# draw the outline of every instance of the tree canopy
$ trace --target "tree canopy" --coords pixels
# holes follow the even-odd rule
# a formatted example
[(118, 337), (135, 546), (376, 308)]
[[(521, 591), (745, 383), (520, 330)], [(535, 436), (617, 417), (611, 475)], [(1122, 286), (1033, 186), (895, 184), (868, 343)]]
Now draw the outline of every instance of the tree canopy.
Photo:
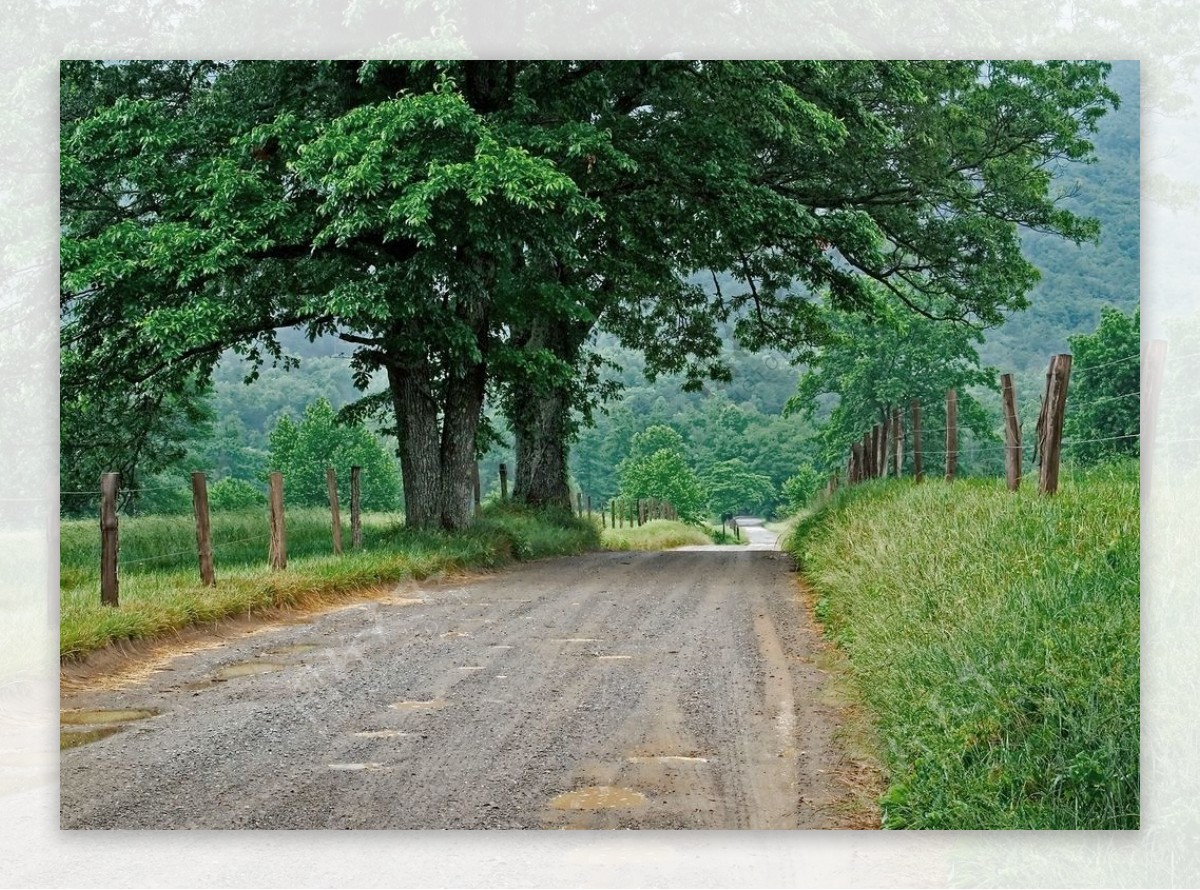
[(747, 348), (776, 347), (803, 358), (832, 336), (824, 307), (874, 316), (886, 300), (927, 319), (984, 327), (1023, 307), (1037, 272), (1022, 256), (1018, 226), (1079, 241), (1095, 236), (1096, 223), (1062, 208), (1051, 185), (1051, 166), (1089, 158), (1094, 125), (1117, 98), (1105, 84), (1108, 65), (1093, 62), (867, 61), (664, 62), (523, 61), (62, 63), (62, 296), (65, 401), (96, 391), (187, 393), (204, 387), (222, 350), (286, 362), (275, 331), (299, 325), (311, 337), (332, 333), (352, 345), (356, 382), (382, 371), (389, 386), (358, 409), (390, 413), (398, 443), (409, 522), (457, 528), (470, 522), (470, 464), (491, 437), (482, 410), (489, 393), (500, 400), (517, 440), (517, 491), (535, 503), (564, 498), (572, 408), (587, 411), (605, 394), (587, 338), (600, 326), (644, 352), (649, 373), (682, 373), (688, 387), (727, 377), (719, 328), (726, 322)]

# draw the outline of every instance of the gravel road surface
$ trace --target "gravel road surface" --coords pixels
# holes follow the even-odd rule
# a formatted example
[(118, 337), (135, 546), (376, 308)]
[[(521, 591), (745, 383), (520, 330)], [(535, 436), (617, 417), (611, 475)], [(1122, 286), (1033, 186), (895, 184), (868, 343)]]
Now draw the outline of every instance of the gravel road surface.
[(601, 553), (543, 561), (476, 581), (405, 586), (389, 595), (195, 644), (120, 674), (63, 683), (63, 733), (78, 744), (61, 753), (61, 824), (63, 828), (655, 828), (832, 828), (863, 821), (843, 780), (848, 764), (834, 740), (837, 716), (814, 658), (822, 645), (801, 607), (793, 563), (757, 530), (757, 547), (647, 553)]

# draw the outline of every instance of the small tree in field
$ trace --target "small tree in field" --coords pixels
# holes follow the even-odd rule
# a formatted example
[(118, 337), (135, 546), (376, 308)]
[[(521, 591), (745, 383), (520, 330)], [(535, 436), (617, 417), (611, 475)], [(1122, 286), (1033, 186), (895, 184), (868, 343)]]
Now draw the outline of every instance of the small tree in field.
[(804, 508), (816, 494), (822, 483), (822, 476), (811, 465), (805, 464), (799, 467), (796, 473), (787, 479), (783, 486), (783, 495), (789, 512), (794, 513)]
[(329, 401), (322, 398), (308, 406), (299, 424), (287, 416), (280, 418), (269, 437), (269, 469), (283, 473), (287, 502), (299, 506), (320, 506), (328, 503), (326, 468), (332, 465), (337, 472), (339, 491), (349, 494), (350, 468), (355, 465), (362, 466), (362, 509), (382, 511), (394, 510), (399, 506), (400, 480), (394, 459), (390, 457), (374, 434), (363, 426), (338, 423)]
[(1138, 456), (1140, 415), (1139, 383), (1140, 315), (1136, 309), (1127, 316), (1113, 307), (1102, 308), (1099, 327), (1094, 333), (1076, 335), (1068, 338), (1074, 356), (1067, 410), (1064, 422), (1064, 434), (1067, 439), (1081, 440), (1079, 444), (1067, 446), (1066, 455), (1082, 464), (1093, 464), (1107, 459)]
[(620, 496), (630, 499), (652, 498), (670, 502), (683, 521), (698, 522), (702, 517), (706, 499), (696, 474), (688, 462), (683, 450), (683, 439), (677, 432), (667, 426), (655, 425), (632, 437), (631, 456), (619, 464)]
[(709, 511), (718, 515), (745, 513), (761, 513), (775, 498), (775, 489), (769, 477), (753, 472), (747, 463), (738, 457), (716, 464), (707, 471), (703, 479), (703, 484), (707, 494)]

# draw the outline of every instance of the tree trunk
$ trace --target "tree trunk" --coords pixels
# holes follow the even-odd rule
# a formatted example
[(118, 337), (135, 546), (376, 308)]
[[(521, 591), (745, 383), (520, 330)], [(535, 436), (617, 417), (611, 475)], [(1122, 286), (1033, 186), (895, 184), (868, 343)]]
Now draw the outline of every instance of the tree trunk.
[(426, 529), (438, 527), (441, 521), (441, 495), (442, 461), (436, 403), (430, 389), (425, 367), (401, 367), (389, 366), (387, 370), (396, 418), (404, 497), (406, 524), (411, 527)]
[(441, 441), (440, 522), (442, 528), (449, 530), (460, 530), (470, 525), (474, 517), (474, 469), (476, 458), (476, 439), (483, 404), (486, 381), (486, 367), (480, 362), (451, 376), (446, 385), (444, 413)]
[(514, 431), (516, 470), (514, 497), (522, 502), (536, 506), (554, 506), (570, 508), (570, 500), (568, 460), (569, 452), (567, 423), (569, 411), (566, 392), (557, 389), (546, 396), (531, 398), (522, 405), (519, 418), (510, 418)]
[[(532, 380), (512, 388), (506, 411), (514, 436), (516, 467), (514, 499), (537, 507), (552, 506), (572, 509), (568, 479), (572, 398), (575, 381)], [(523, 346), (531, 351), (545, 349), (577, 372), (582, 347), (591, 329), (591, 324), (562, 319), (550, 320), (539, 318), (532, 322), (524, 334)]]

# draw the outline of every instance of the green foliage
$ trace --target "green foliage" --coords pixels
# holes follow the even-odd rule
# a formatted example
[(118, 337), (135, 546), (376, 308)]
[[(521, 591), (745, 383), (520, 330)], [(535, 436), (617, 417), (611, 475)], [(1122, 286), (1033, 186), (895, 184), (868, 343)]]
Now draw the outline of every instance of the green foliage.
[[(123, 397), (151, 381), (156, 392), (182, 392), (186, 381), (204, 379), (223, 350), (233, 348), (256, 362), (282, 356), (274, 330), (295, 326), (351, 338), (354, 380), (362, 387), (385, 365), (421, 379), (448, 441), (474, 440), (478, 408), (461, 383), (538, 399), (551, 389), (587, 414), (603, 384), (582, 342), (597, 324), (644, 350), (651, 373), (680, 373), (689, 389), (729, 377), (718, 333), (725, 322), (748, 349), (772, 345), (801, 357), (829, 337), (820, 304), (871, 315), (881, 286), (914, 312), (986, 325), (1023, 306), (1037, 274), (1021, 257), (1018, 225), (1082, 242), (1097, 234), (1094, 221), (1063, 209), (1047, 166), (1088, 159), (1097, 122), (1116, 101), (1103, 63), (1002, 61), (544, 61), (65, 62), (62, 67), (61, 168), (64, 398), (110, 390)], [(421, 515), (447, 515), (444, 505), (419, 505)], [(713, 279), (715, 294), (695, 284), (696, 273)], [(532, 321), (547, 318), (551, 343)], [(160, 406), (141, 405), (151, 423)]]
[(786, 508), (789, 513), (795, 513), (805, 508), (821, 489), (824, 482), (822, 475), (810, 465), (805, 464), (800, 466), (795, 474), (785, 480), (782, 491)]
[(817, 598), (817, 614), (848, 656), (855, 688), (875, 722), (891, 784), (883, 802), (885, 828), (974, 829), (1136, 829), (1139, 824), (1139, 521), (1137, 464), (1126, 462), (1066, 476), (1055, 498), (1040, 497), (1030, 486), (1013, 495), (1000, 480), (874, 482), (840, 490), (829, 505), (799, 524), (789, 542)]
[[(889, 301), (880, 305), (874, 320), (858, 313), (829, 313), (833, 340), (819, 352), (801, 378), (788, 410), (812, 419), (821, 418), (822, 465), (829, 470), (844, 468), (851, 443), (858, 441), (875, 425), (890, 420), (893, 409), (901, 409), (902, 422), (908, 427), (910, 404), (915, 399), (921, 404), (923, 436), (932, 443), (945, 427), (945, 395), (951, 387), (958, 391), (958, 426), (985, 441), (995, 441), (994, 419), (971, 390), (978, 387), (998, 388), (997, 377), (991, 368), (980, 368), (976, 346), (982, 338), (978, 331), (967, 325), (936, 322), (911, 314)], [(937, 446), (925, 445), (927, 473), (944, 463)], [(962, 461), (964, 473), (971, 468)]]
[(265, 506), (267, 497), (262, 490), (245, 480), (231, 477), (226, 477), (216, 481), (208, 489), (210, 511), (236, 511)]
[(1137, 308), (1127, 315), (1110, 306), (1101, 310), (1100, 325), (1094, 333), (1073, 335), (1068, 339), (1074, 355), (1067, 410), (1064, 422), (1064, 436), (1067, 441), (1078, 440), (1077, 444), (1064, 444), (1064, 456), (1085, 466), (1120, 457), (1137, 457), (1139, 453), (1140, 392), (1140, 317)]
[(748, 464), (739, 457), (713, 464), (701, 478), (702, 487), (707, 493), (708, 513), (715, 515), (734, 514), (761, 515), (769, 510), (775, 496), (775, 490), (769, 477), (752, 471)]
[(400, 480), (394, 459), (387, 454), (377, 438), (361, 425), (338, 423), (330, 403), (322, 398), (308, 406), (299, 425), (287, 416), (280, 417), (269, 437), (269, 468), (283, 474), (286, 503), (298, 506), (313, 506), (328, 504), (326, 468), (332, 465), (337, 473), (340, 499), (349, 493), (351, 466), (362, 466), (362, 504), (364, 510), (385, 511), (399, 509)]
[(705, 501), (705, 497), (696, 474), (681, 451), (662, 448), (649, 454), (628, 458), (621, 463), (618, 469), (620, 481), (620, 496), (630, 500), (654, 498), (668, 502), (674, 506), (680, 519), (686, 522), (697, 522), (702, 518)]
[(683, 437), (675, 430), (665, 424), (656, 424), (649, 427), (633, 436), (629, 457), (635, 460), (649, 457), (660, 450), (665, 450), (680, 454), (686, 453)]
[(646, 551), (668, 550), (676, 547), (702, 545), (712, 543), (708, 535), (696, 526), (676, 521), (655, 519), (647, 522), (640, 526), (628, 526), (615, 529), (605, 529), (602, 534), (603, 548), (607, 550), (625, 551), (629, 550)]

